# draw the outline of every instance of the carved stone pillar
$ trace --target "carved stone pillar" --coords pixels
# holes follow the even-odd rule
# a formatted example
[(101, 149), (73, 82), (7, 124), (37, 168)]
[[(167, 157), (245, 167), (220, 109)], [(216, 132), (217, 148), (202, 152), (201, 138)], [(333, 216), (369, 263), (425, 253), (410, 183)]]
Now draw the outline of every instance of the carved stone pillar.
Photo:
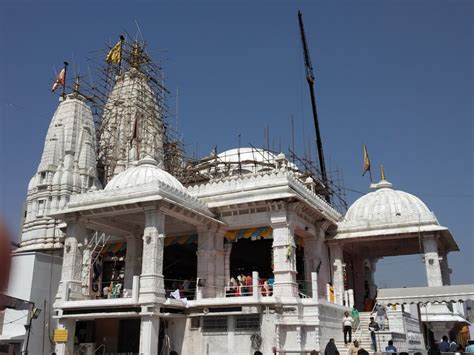
[(376, 264), (378, 260), (379, 259), (365, 259), (364, 261), (365, 277), (365, 281), (367, 282), (368, 290), (368, 298), (372, 300), (376, 297), (377, 292), (377, 288), (375, 282), (375, 278)]
[[(199, 297), (215, 297), (217, 293), (216, 267), (222, 268), (222, 280), (224, 276), (224, 258), (223, 241), (216, 237), (216, 229), (206, 226), (198, 229), (198, 247), (197, 256), (198, 260), (197, 271), (197, 276), (201, 281), (201, 286), (198, 286)], [(215, 265), (217, 264), (216, 257), (218, 257), (222, 263), (220, 266)]]
[(318, 250), (320, 247), (318, 237), (314, 234), (315, 235), (306, 236), (304, 240), (304, 252), (305, 274), (305, 278), (306, 288), (308, 295), (314, 298), (318, 295), (313, 294), (312, 276), (311, 275), (319, 270), (321, 261), (318, 257)]
[(433, 235), (423, 236), (424, 260), (426, 269), (428, 286), (442, 286), (443, 284), (440, 263), (438, 251), (438, 241), (436, 236)]
[(154, 209), (145, 211), (145, 225), (143, 239), (143, 246), (142, 269), (140, 279), (140, 292), (139, 299), (141, 303), (146, 303), (163, 302), (165, 297), (163, 274), (163, 261), (164, 249), (165, 227), (165, 215), (157, 209)]
[(142, 239), (134, 235), (130, 235), (126, 237), (126, 248), (125, 267), (124, 284), (124, 288), (131, 291), (133, 283), (133, 276), (140, 275), (141, 264), (142, 260), (142, 248), (143, 244)]
[(214, 278), (215, 294), (214, 292), (215, 297), (225, 297), (225, 288), (226, 284), (225, 269), (225, 258), (224, 239), (225, 231), (221, 230), (217, 230), (214, 236), (215, 256), (214, 261), (215, 259), (214, 268), (215, 274)]
[(353, 271), (353, 293), (352, 291), (353, 299), (353, 304), (355, 304), (358, 309), (362, 310), (364, 307), (365, 285), (365, 263), (362, 255), (358, 254), (352, 255)]
[(62, 272), (60, 284), (58, 290), (58, 294), (57, 298), (61, 298), (71, 300), (83, 299), (81, 290), (82, 286), (82, 265), (83, 261), (82, 256), (82, 249), (87, 231), (85, 227), (76, 219), (66, 219), (67, 227), (66, 236), (64, 242), (64, 250)]
[(450, 279), (451, 269), (449, 268), (448, 259), (448, 255), (447, 253), (443, 253), (441, 256), (441, 261), (440, 268), (441, 266), (442, 279), (443, 285), (450, 285)]
[(336, 303), (342, 305), (344, 298), (344, 273), (343, 250), (341, 245), (334, 245), (330, 246), (332, 263), (333, 271), (333, 283), (335, 295)]
[(230, 273), (230, 260), (232, 249), (232, 243), (224, 243), (224, 261), (225, 279), (225, 283), (227, 284), (232, 276)]
[(298, 297), (298, 288), (296, 280), (296, 257), (295, 252), (296, 248), (294, 234), (294, 226), (288, 223), (286, 209), (280, 209), (278, 210), (271, 211), (271, 225), (273, 229), (273, 247), (274, 278), (273, 294), (278, 297)]
[(141, 318), (140, 333), (139, 354), (158, 354), (159, 330), (160, 321), (158, 316), (154, 315), (143, 315)]

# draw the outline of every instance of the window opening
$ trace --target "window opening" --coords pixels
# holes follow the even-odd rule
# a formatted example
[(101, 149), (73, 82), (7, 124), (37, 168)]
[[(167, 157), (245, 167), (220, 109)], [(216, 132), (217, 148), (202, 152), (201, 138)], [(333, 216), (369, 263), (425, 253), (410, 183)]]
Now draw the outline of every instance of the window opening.
[(260, 315), (256, 314), (254, 315), (247, 315), (237, 316), (235, 320), (235, 330), (238, 331), (252, 331), (259, 330), (260, 328)]
[(204, 317), (202, 326), (203, 332), (227, 332), (227, 317)]

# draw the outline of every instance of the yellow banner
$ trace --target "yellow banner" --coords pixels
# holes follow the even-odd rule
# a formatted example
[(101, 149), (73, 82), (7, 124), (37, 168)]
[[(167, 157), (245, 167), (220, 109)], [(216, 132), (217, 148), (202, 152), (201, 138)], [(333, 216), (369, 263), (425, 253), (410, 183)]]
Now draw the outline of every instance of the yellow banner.
[(106, 61), (109, 63), (112, 63), (119, 64), (121, 60), (122, 50), (122, 40), (120, 40), (108, 53), (106, 57)]
[(55, 329), (53, 338), (54, 342), (58, 343), (61, 342), (67, 342), (68, 338), (68, 330), (63, 328), (61, 329)]

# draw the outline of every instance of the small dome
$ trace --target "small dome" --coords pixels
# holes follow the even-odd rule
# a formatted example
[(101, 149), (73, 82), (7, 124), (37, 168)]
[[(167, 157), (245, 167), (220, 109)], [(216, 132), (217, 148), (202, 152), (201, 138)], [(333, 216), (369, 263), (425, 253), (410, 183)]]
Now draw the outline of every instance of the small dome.
[(58, 169), (55, 173), (53, 177), (53, 181), (52, 184), (55, 185), (59, 185), (61, 180), (62, 174), (62, 173), (61, 169)]
[(28, 185), (28, 190), (32, 190), (36, 185), (36, 173), (30, 180), (30, 181)]
[(377, 229), (378, 227), (385, 226), (405, 224), (416, 224), (429, 222), (438, 225), (436, 218), (426, 205), (417, 197), (411, 194), (401, 191), (392, 189), (392, 184), (385, 180), (383, 180), (376, 184), (371, 185), (376, 190), (363, 196), (354, 202), (348, 210), (343, 221), (339, 225), (339, 230), (363, 229)]
[(159, 168), (157, 161), (150, 157), (145, 157), (138, 162), (137, 166), (131, 167), (112, 178), (106, 186), (104, 190), (107, 191), (118, 188), (123, 188), (146, 184), (153, 182), (160, 182), (181, 191), (185, 191), (184, 187), (177, 179), (167, 172)]
[(69, 169), (64, 169), (61, 178), (61, 185), (65, 185), (72, 186), (73, 184), (73, 175)]

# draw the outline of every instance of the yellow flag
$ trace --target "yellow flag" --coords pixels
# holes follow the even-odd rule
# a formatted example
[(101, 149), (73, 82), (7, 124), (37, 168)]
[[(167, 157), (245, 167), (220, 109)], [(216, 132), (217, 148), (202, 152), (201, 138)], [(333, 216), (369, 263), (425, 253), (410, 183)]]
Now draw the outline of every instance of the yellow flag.
[(106, 57), (106, 61), (109, 63), (112, 63), (119, 64), (121, 60), (122, 50), (122, 40), (123, 42), (122, 35), (119, 41), (108, 53)]
[(366, 145), (364, 143), (363, 150), (363, 165), (364, 163), (363, 170), (363, 177), (368, 170), (370, 173), (370, 162), (368, 153)]

